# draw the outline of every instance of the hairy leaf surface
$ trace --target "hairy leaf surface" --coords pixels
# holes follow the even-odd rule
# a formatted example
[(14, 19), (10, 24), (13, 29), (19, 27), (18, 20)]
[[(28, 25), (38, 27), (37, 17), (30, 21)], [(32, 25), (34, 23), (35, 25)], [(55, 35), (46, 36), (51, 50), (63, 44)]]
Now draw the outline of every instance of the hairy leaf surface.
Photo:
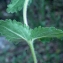
[(31, 35), (33, 40), (40, 38), (50, 38), (54, 37), (58, 38), (63, 37), (63, 31), (59, 29), (57, 29), (54, 27), (43, 27), (39, 26), (39, 27), (32, 30)]
[(10, 14), (10, 12), (13, 13), (19, 11), (23, 8), (23, 5), (25, 0), (11, 0), (11, 2), (8, 6), (7, 10)]
[(8, 40), (12, 40), (21, 39), (21, 38), (27, 41), (28, 40), (30, 39), (30, 35), (31, 29), (30, 31), (29, 27), (27, 27), (19, 22), (18, 22), (14, 20), (13, 21), (9, 20), (4, 20), (6, 21), (0, 20), (0, 32), (4, 37), (5, 35)]
[(7, 38), (7, 39), (12, 41), (18, 39), (23, 39), (27, 41), (34, 40), (40, 38), (50, 38), (54, 37), (59, 38), (63, 37), (63, 31), (59, 29), (57, 29), (53, 27), (40, 27), (40, 25), (37, 29), (37, 27), (33, 29), (31, 29), (28, 27), (24, 25), (19, 22), (18, 22), (15, 20), (11, 21), (13, 20), (7, 20), (3, 21), (5, 20), (0, 20), (0, 33)]

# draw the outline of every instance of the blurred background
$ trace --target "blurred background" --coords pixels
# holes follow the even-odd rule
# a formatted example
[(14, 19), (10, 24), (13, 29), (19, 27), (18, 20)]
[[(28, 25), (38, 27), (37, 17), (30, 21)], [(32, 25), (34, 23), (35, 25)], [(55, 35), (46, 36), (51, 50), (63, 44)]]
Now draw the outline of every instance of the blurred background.
[[(32, 2), (28, 8), (28, 19), (29, 25), (32, 29), (33, 28), (40, 26), (45, 27), (49, 27), (53, 26), (59, 29), (62, 29), (63, 31), (63, 0), (32, 0)], [(29, 48), (27, 44), (24, 40), (18, 40), (17, 42), (17, 40), (14, 42), (10, 42), (5, 39), (6, 38), (1, 36), (0, 39), (0, 63), (33, 63), (33, 61), (31, 53)], [(39, 39), (34, 42), (35, 51), (37, 56), (38, 63), (63, 63), (63, 40), (60, 40), (55, 38), (49, 39), (50, 38), (47, 38), (43, 39)], [(22, 10), (16, 13), (10, 14), (12, 13), (7, 13), (6, 9), (8, 4), (9, 4), (11, 0), (0, 0), (0, 20), (3, 19), (3, 20), (8, 19), (13, 19), (11, 20), (16, 19), (18, 21), (22, 22), (23, 24), (23, 20), (22, 13), (23, 13)]]

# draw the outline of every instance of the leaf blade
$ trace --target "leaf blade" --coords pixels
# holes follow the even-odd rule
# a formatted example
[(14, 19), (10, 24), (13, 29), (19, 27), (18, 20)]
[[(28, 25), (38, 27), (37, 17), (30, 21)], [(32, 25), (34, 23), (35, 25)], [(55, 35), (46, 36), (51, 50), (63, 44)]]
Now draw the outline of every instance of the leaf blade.
[(50, 38), (54, 37), (58, 38), (63, 37), (63, 31), (59, 29), (57, 29), (54, 27), (41, 27), (39, 26), (38, 28), (34, 28), (31, 33), (32, 39), (34, 40), (40, 38)]
[(0, 20), (0, 33), (5, 36), (7, 36), (5, 37), (9, 40), (10, 38), (10, 40), (21, 39), (21, 38), (27, 41), (29, 40), (30, 36), (30, 34), (31, 30), (27, 27), (19, 22), (18, 22), (15, 20), (11, 21), (13, 20), (4, 20), (6, 21)]
[(11, 0), (11, 3), (7, 6), (8, 8), (7, 9), (8, 13), (13, 13), (19, 11), (23, 8), (23, 5), (25, 0)]

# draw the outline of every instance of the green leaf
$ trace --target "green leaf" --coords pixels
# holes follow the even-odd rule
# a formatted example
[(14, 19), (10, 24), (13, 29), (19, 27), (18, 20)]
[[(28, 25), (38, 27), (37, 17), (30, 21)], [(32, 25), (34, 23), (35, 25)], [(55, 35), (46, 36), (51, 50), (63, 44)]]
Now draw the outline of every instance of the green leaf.
[(10, 21), (12, 20), (7, 20), (3, 21), (5, 20), (0, 20), (0, 33), (4, 36), (9, 40), (13, 41), (17, 39), (21, 39), (21, 38), (27, 41), (30, 39), (31, 29), (28, 28), (30, 27), (27, 27), (19, 22), (15, 21), (17, 20)]
[(19, 11), (23, 8), (23, 5), (25, 0), (11, 0), (11, 2), (8, 6), (7, 10), (9, 13), (13, 13)]
[(0, 31), (1, 35), (5, 36), (7, 39), (13, 41), (17, 39), (23, 39), (27, 41), (28, 42), (33, 40), (34, 42), (35, 39), (44, 38), (51, 38), (53, 37), (56, 38), (54, 37), (59, 38), (63, 37), (63, 31), (59, 29), (57, 29), (53, 27), (40, 27), (40, 25), (37, 29), (37, 27), (33, 29), (31, 29), (28, 27), (24, 25), (19, 22), (18, 22), (15, 20), (13, 20), (13, 21), (9, 19), (10, 20), (7, 20), (3, 21), (5, 20), (0, 20)]
[(40, 38), (50, 38), (54, 37), (59, 38), (63, 37), (63, 31), (59, 29), (57, 29), (54, 27), (40, 27), (40, 25), (37, 29), (37, 27), (32, 30), (31, 35), (33, 40)]

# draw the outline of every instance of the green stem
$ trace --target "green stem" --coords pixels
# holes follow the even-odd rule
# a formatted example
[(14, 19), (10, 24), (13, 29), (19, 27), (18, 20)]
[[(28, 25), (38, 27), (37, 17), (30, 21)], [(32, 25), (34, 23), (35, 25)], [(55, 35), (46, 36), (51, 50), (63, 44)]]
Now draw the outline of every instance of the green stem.
[(34, 48), (33, 43), (30, 42), (29, 46), (31, 51), (34, 62), (35, 63), (37, 63), (37, 60)]
[[(27, 17), (27, 9), (29, 0), (25, 0), (23, 10), (23, 15), (24, 25), (25, 23), (27, 27), (28, 26)], [(32, 55), (34, 60), (34, 63), (37, 63), (37, 61), (34, 48), (32, 41), (28, 43), (31, 50)]]
[(27, 27), (28, 26), (27, 17), (27, 9), (29, 0), (25, 0), (23, 10), (23, 15), (24, 25), (25, 23)]

